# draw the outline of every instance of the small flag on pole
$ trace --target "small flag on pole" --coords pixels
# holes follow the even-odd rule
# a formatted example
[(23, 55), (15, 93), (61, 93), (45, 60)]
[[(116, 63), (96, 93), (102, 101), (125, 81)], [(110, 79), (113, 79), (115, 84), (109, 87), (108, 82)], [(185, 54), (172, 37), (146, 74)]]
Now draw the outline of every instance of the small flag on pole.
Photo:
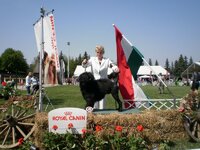
[(134, 108), (135, 106), (134, 100), (135, 96), (134, 83), (135, 85), (134, 79), (137, 79), (137, 74), (138, 70), (141, 65), (143, 61), (143, 56), (136, 47), (135, 47), (126, 39), (115, 25), (113, 25), (115, 29), (116, 38), (117, 56), (117, 64), (119, 68), (120, 72), (119, 77), (119, 86), (121, 94), (124, 100), (124, 107), (125, 109)]

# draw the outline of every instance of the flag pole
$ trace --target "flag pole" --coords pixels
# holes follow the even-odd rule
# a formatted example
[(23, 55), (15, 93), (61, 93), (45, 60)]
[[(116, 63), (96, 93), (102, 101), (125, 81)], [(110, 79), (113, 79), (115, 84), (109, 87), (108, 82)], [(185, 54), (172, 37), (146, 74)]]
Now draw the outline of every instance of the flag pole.
[(45, 13), (45, 11), (43, 7), (42, 7), (40, 11), (41, 15), (41, 20), (42, 18), (41, 23), (41, 30), (42, 28), (41, 35), (41, 43), (40, 58), (40, 66), (39, 70), (40, 68), (39, 73), (39, 112), (42, 112), (43, 108), (42, 92), (42, 58), (44, 50), (44, 31), (43, 24), (43, 20)]
[(70, 64), (69, 58), (70, 60), (70, 42), (67, 42), (68, 48), (68, 53), (69, 51), (68, 56), (68, 63), (67, 70), (68, 74), (67, 75), (69, 81), (69, 74), (70, 76), (69, 69), (70, 65), (69, 62)]
[(156, 73), (153, 69), (144, 58), (142, 58), (145, 63), (149, 66), (151, 70), (162, 83), (167, 89), (170, 94), (172, 94), (172, 95), (174, 99), (174, 108), (176, 108), (176, 97), (175, 96), (168, 87), (165, 83)]

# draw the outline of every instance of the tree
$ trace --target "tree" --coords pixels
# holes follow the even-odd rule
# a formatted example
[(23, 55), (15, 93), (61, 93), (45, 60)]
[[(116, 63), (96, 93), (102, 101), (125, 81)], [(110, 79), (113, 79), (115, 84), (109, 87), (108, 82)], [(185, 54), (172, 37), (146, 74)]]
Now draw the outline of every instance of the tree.
[(159, 64), (157, 60), (155, 62), (155, 66), (158, 66)]
[(1, 70), (6, 71), (4, 72), (15, 73), (27, 73), (29, 67), (24, 57), (22, 52), (18, 50), (15, 50), (11, 48), (9, 48), (4, 51), (4, 52), (1, 56)]
[(168, 71), (169, 67), (169, 61), (167, 57), (165, 64), (165, 67)]
[(85, 50), (83, 57), (83, 59), (89, 59), (90, 57)]
[(177, 77), (179, 77), (179, 68), (178, 61), (176, 59), (174, 65), (173, 74)]
[(150, 66), (152, 66), (152, 62), (151, 58), (149, 58), (149, 62), (148, 62)]
[(184, 66), (185, 64), (184, 68), (187, 68), (188, 66), (188, 59), (185, 55), (184, 60)]
[(192, 57), (190, 57), (188, 65), (189, 66), (193, 64), (193, 60)]
[(185, 61), (182, 54), (181, 54), (178, 61), (176, 59), (175, 63), (174, 74), (176, 77), (180, 77), (182, 72), (187, 68), (186, 63), (185, 65)]
[(171, 69), (170, 69), (172, 74), (174, 74), (174, 64), (175, 63), (171, 62)]

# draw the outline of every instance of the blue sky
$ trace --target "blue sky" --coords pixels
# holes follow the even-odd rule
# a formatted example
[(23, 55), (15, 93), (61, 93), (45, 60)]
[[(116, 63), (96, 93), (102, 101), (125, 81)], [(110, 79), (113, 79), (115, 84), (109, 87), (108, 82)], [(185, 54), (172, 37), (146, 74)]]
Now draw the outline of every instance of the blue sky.
[[(114, 23), (134, 46), (137, 47), (144, 56), (147, 61), (151, 58), (154, 65), (156, 59), (163, 67), (167, 58), (171, 62), (178, 59), (181, 53), (189, 58), (192, 57), (194, 61), (200, 61), (200, 0), (117, 0), (36, 0), (0, 0), (0, 55), (7, 48), (11, 48), (22, 51), (28, 63), (31, 63), (38, 54), (33, 27), (33, 23), (40, 17), (40, 9), (42, 5), (47, 11), (54, 9), (55, 24), (58, 50), (67, 56), (70, 50), (70, 56), (77, 57), (86, 51), (91, 56), (95, 55), (95, 46), (99, 44), (103, 45), (106, 51), (105, 56), (110, 58), (116, 62), (116, 52), (115, 33), (112, 24)], [(70, 47), (66, 45), (68, 41), (71, 43)]]

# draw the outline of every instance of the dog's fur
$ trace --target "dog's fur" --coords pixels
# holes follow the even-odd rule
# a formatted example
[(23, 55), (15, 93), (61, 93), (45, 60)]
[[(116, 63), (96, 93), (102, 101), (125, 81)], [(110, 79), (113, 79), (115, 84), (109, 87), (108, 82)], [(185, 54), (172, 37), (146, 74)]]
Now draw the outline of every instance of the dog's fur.
[(95, 80), (95, 79), (92, 73), (86, 72), (85, 72), (81, 74), (78, 79), (80, 87), (80, 88), (82, 95), (86, 102), (86, 107), (91, 106), (89, 107), (93, 107), (95, 102), (99, 101), (104, 98), (106, 94), (112, 94), (113, 97), (118, 104), (118, 111), (122, 111), (122, 103), (120, 99), (119, 98), (118, 92), (119, 90), (118, 86), (116, 82), (113, 82), (109, 79), (103, 79)]

